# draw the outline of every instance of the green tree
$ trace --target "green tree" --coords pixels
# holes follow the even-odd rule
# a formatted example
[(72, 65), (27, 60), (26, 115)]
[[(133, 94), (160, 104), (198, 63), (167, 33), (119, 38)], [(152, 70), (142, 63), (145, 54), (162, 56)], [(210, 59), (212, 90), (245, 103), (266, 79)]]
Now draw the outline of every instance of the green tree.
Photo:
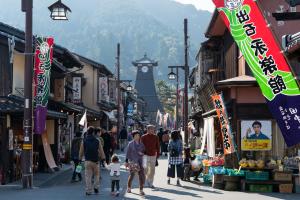
[(160, 81), (156, 81), (156, 86), (157, 94), (159, 98), (160, 102), (161, 102), (165, 112), (170, 114), (173, 115), (175, 111), (176, 99), (176, 88), (172, 85), (163, 80), (158, 80)]

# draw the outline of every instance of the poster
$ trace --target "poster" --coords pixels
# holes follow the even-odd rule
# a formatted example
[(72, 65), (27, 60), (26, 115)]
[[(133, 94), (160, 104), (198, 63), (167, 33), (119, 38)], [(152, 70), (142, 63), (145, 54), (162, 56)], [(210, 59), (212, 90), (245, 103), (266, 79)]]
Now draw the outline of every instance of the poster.
[(33, 101), (34, 105), (34, 117), (35, 115), (34, 122), (34, 132), (37, 134), (43, 134), (46, 126), (47, 109), (49, 96), (50, 92), (50, 75), (53, 56), (53, 46), (54, 42), (53, 38), (37, 37), (36, 40), (35, 54), (34, 75), (33, 81), (34, 89)]
[(228, 117), (222, 95), (215, 94), (217, 95), (211, 95), (220, 123), (220, 125), (222, 134), (223, 142), (224, 154), (230, 154), (235, 152), (235, 148), (234, 144), (232, 140), (232, 135), (231, 128), (229, 122)]
[(108, 78), (106, 77), (99, 77), (99, 101), (108, 101)]
[(259, 85), (263, 95), (266, 99), (269, 109), (280, 128), (286, 143), (290, 147), (299, 143), (300, 143), (300, 91), (296, 81), (291, 71), (290, 67), (282, 53), (279, 45), (276, 41), (275, 37), (271, 31), (260, 9), (255, 0), (213, 0), (225, 24), (233, 37), (249, 66)]
[(115, 79), (109, 79), (109, 101), (113, 103), (116, 103), (117, 97), (117, 80)]
[(245, 120), (241, 121), (241, 139), (242, 143), (241, 148), (242, 151), (268, 151), (272, 149), (272, 122), (269, 120)]
[(82, 94), (81, 89), (81, 77), (73, 77), (73, 103), (81, 103), (81, 92)]

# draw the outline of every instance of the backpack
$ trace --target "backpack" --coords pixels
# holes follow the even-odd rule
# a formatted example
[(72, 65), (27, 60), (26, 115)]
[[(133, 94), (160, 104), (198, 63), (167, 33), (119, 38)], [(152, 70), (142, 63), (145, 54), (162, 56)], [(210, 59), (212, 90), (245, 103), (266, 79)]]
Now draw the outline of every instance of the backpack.
[(173, 140), (170, 144), (170, 157), (178, 157), (180, 153), (179, 154), (178, 146), (175, 144), (174, 144)]

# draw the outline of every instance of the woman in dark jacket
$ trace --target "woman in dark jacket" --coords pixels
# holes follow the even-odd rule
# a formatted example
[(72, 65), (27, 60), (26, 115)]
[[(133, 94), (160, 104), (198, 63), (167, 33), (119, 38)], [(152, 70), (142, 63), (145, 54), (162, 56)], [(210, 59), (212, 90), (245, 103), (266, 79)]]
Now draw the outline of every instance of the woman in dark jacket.
[(168, 184), (170, 184), (170, 178), (175, 178), (175, 168), (177, 172), (177, 185), (180, 186), (181, 186), (180, 181), (183, 177), (183, 160), (182, 155), (183, 147), (182, 140), (180, 140), (179, 133), (180, 135), (179, 131), (173, 131), (171, 134), (171, 139), (168, 146), (169, 156), (168, 163), (169, 161), (168, 174), (167, 172), (168, 180)]

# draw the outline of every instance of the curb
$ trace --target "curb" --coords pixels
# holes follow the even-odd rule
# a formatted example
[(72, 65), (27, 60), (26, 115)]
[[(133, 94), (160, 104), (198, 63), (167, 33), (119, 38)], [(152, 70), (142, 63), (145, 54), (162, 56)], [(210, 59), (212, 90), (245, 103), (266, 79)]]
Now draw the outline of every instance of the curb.
[(63, 176), (67, 174), (73, 170), (72, 167), (73, 166), (68, 166), (68, 168), (59, 170), (59, 171), (54, 172), (51, 176), (42, 182), (34, 186), (39, 187), (45, 187), (53, 185), (54, 182), (55, 184), (55, 179), (57, 179), (59, 177)]

